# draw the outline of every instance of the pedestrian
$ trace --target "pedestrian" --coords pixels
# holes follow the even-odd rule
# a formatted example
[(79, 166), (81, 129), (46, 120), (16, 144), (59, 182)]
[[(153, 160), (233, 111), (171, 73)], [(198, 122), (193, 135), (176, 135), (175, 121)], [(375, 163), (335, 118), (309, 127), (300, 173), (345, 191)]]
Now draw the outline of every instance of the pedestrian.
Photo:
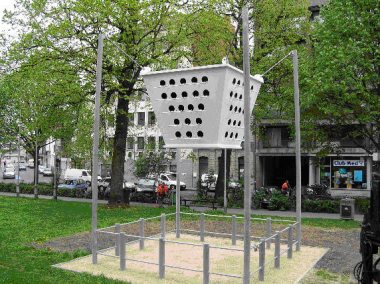
[(165, 197), (168, 192), (168, 187), (167, 185), (163, 183), (159, 183), (157, 189), (156, 188), (157, 200), (160, 208), (164, 207), (163, 206), (163, 202)]
[(281, 193), (285, 195), (287, 195), (289, 191), (289, 184), (288, 180), (285, 180), (281, 187)]

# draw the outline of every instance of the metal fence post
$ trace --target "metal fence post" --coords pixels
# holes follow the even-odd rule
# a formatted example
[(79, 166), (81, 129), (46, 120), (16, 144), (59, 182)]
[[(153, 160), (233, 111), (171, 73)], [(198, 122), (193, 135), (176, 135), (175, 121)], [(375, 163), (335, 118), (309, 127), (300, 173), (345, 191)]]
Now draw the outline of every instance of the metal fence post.
[(275, 240), (275, 250), (274, 255), (275, 259), (274, 266), (276, 268), (280, 268), (280, 241), (281, 235), (279, 231), (276, 231)]
[[(267, 238), (269, 238), (272, 234), (272, 220), (271, 218), (267, 218), (266, 228)], [(271, 247), (272, 239), (268, 239), (266, 245), (267, 245), (267, 249), (270, 249)]]
[(165, 213), (163, 213), (161, 214), (160, 225), (161, 237), (164, 238), (165, 238), (166, 232), (166, 217)]
[(159, 240), (159, 275), (160, 279), (163, 279), (165, 276), (165, 239), (161, 237)]
[(118, 236), (119, 241), (120, 263), (120, 270), (122, 270), (122, 271), (126, 269), (126, 237), (124, 233), (119, 233), (119, 238)]
[(120, 248), (119, 246), (120, 242), (120, 224), (115, 224), (115, 233), (119, 234), (117, 236), (116, 234), (115, 249), (115, 256), (119, 256), (119, 252)]
[(236, 215), (233, 215), (232, 218), (232, 237), (231, 235), (232, 241), (232, 245), (236, 245), (236, 233), (237, 229), (236, 220)]
[(292, 226), (289, 226), (288, 229), (288, 250), (287, 257), (288, 259), (292, 258), (293, 242), (293, 230)]
[(262, 239), (259, 245), (259, 281), (264, 281), (265, 265), (265, 239)]
[(200, 241), (203, 242), (204, 242), (205, 232), (205, 217), (204, 213), (201, 213), (200, 216)]
[(145, 231), (144, 233), (145, 222), (144, 218), (140, 218), (140, 237), (141, 237), (139, 242), (139, 246), (140, 250), (143, 250), (144, 248), (144, 243)]
[(203, 247), (203, 284), (209, 284), (209, 244), (204, 244)]
[(297, 232), (297, 236), (296, 251), (300, 251), (301, 245), (301, 224), (299, 223), (298, 222), (296, 226)]

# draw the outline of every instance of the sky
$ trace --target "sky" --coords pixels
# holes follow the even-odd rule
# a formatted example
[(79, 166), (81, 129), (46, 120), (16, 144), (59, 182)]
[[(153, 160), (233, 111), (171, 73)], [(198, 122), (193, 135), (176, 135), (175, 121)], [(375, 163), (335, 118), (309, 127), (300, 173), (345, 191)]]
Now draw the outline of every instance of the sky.
[[(14, 0), (0, 0), (0, 19), (2, 19), (3, 15), (3, 13), (4, 9), (11, 10), (13, 10), (13, 6), (15, 2)], [(11, 32), (12, 30), (11, 28), (0, 21), (0, 33), (7, 33), (7, 34)]]

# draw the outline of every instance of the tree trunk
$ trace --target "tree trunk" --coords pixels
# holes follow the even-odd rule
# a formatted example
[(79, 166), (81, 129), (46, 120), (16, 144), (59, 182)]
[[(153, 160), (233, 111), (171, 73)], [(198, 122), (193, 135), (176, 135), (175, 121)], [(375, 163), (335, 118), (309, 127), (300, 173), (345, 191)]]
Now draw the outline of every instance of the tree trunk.
[(129, 101), (127, 95), (119, 95), (117, 107), (115, 132), (114, 139), (111, 172), (111, 186), (109, 202), (110, 204), (123, 203), (129, 204), (129, 194), (125, 194), (123, 189), (124, 173), (124, 167), (126, 151), (126, 147), (128, 124), (128, 119)]
[[(224, 196), (224, 188), (225, 180), (224, 175), (225, 177), (224, 169), (225, 151), (223, 148), (221, 157), (218, 161), (218, 166), (219, 168), (218, 173), (218, 177), (217, 182), (215, 188), (215, 199), (219, 198)], [(228, 148), (227, 153), (227, 180), (229, 179), (230, 175), (230, 170), (231, 156), (232, 150)]]

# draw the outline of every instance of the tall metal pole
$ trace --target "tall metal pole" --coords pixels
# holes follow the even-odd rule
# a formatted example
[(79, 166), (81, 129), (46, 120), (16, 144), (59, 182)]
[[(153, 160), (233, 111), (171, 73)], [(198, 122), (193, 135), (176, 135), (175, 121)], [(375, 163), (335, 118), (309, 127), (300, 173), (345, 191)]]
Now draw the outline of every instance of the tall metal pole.
[(17, 173), (16, 190), (16, 196), (19, 197), (20, 193), (20, 137), (18, 134), (18, 158)]
[(37, 198), (38, 198), (37, 182), (38, 180), (38, 169), (39, 171), (38, 164), (38, 150), (37, 135), (37, 131), (36, 133), (35, 150), (35, 167), (34, 172), (35, 176), (34, 185), (34, 197)]
[(103, 44), (103, 35), (99, 33), (98, 44), (97, 58), (96, 75), (96, 85), (95, 104), (94, 119), (93, 130), (94, 134), (93, 139), (93, 147), (92, 158), (93, 162), (92, 167), (92, 176), (91, 180), (92, 194), (92, 263), (95, 264), (97, 263), (97, 213), (98, 191), (98, 184), (97, 180), (98, 172), (98, 158), (99, 136), (99, 132), (100, 94), (101, 90), (102, 70)]
[(296, 147), (296, 207), (297, 223), (298, 221), (297, 228), (297, 242), (296, 249), (300, 251), (301, 241), (301, 142), (300, 119), (300, 102), (299, 93), (298, 70), (298, 59), (297, 50), (293, 50), (292, 53), (293, 70), (294, 88), (294, 97), (295, 113), (295, 117)]
[(245, 5), (242, 12), (243, 34), (243, 59), (244, 81), (244, 140), (244, 204), (244, 262), (243, 283), (246, 284), (250, 283), (250, 247), (251, 239), (250, 241), (251, 203), (250, 180), (251, 171), (250, 170), (250, 132), (250, 73), (249, 38), (248, 6)]
[(57, 200), (57, 161), (56, 163), (57, 155), (57, 148), (58, 150), (57, 143), (57, 139), (54, 144), (54, 163), (53, 182), (53, 199), (56, 200)]
[(224, 213), (227, 213), (227, 149), (224, 149), (224, 182)]
[(177, 148), (176, 156), (177, 160), (177, 164), (176, 183), (176, 238), (179, 238), (180, 236), (180, 176), (179, 172), (180, 154), (180, 148)]

